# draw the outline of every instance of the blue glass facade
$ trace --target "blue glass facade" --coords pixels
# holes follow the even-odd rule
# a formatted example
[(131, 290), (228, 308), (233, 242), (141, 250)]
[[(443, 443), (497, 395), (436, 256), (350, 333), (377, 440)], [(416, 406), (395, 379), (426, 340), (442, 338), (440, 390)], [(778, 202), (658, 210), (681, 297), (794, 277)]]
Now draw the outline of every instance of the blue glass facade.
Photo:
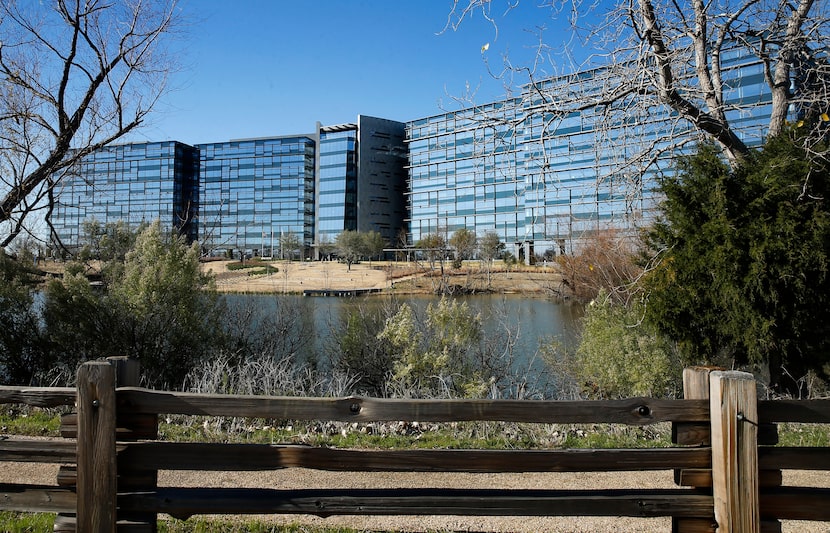
[(389, 246), (395, 243), (397, 235), (403, 227), (406, 211), (405, 203), (407, 150), (404, 139), (405, 127), (403, 123), (360, 115), (357, 123), (326, 126), (318, 124), (319, 156), (317, 171), (317, 206), (316, 215), (317, 245), (334, 242), (343, 230), (354, 230), (362, 232), (377, 231)]
[(103, 223), (123, 220), (133, 225), (160, 220), (163, 224), (178, 229), (190, 242), (198, 238), (199, 186), (199, 161), (198, 150), (178, 142), (171, 141), (108, 146), (86, 157), (81, 164), (69, 170), (58, 191), (56, 205), (51, 218), (58, 240), (70, 247), (79, 244), (83, 222), (93, 220)]
[[(668, 109), (657, 104), (645, 109), (622, 100), (613, 106), (585, 107), (579, 111), (555, 112), (550, 102), (577, 97), (585, 103), (615, 81), (610, 71), (599, 69), (551, 79), (523, 89), (519, 97), (407, 122), (410, 159), (408, 201), (410, 241), (414, 243), (430, 233), (450, 234), (465, 226), (480, 235), (486, 231), (495, 231), (512, 252), (550, 249), (567, 252), (593, 232), (609, 228), (630, 230), (652, 221), (659, 199), (656, 191), (659, 173), (670, 172), (672, 158), (695, 145), (698, 132)], [(749, 146), (761, 143), (769, 118), (770, 93), (763, 79), (762, 65), (731, 51), (723, 55), (725, 98), (728, 119)], [(630, 162), (635, 153), (651, 163), (645, 171)]]
[(481, 234), (486, 231), (496, 231), (504, 242), (514, 242), (523, 234), (524, 212), (524, 179), (519, 167), (522, 147), (511, 126), (520, 108), (516, 99), (500, 102), (418, 120), (408, 124), (409, 159), (409, 228), (413, 244), (429, 233), (450, 235), (458, 229), (467, 228)]
[(203, 249), (210, 251), (240, 250), (272, 257), (281, 237), (292, 233), (306, 248), (312, 245), (314, 233), (314, 188), (315, 140), (307, 136), (296, 136), (232, 141), (199, 145), (202, 198), (199, 216), (200, 239)]
[(82, 223), (93, 218), (105, 223), (120, 220), (133, 224), (156, 219), (181, 229), (192, 241), (198, 240), (205, 253), (219, 254), (230, 250), (272, 256), (284, 237), (291, 236), (302, 244), (304, 258), (313, 256), (316, 242), (334, 242), (342, 230), (379, 231), (389, 243), (402, 227), (405, 211), (406, 158), (403, 123), (359, 115), (357, 123), (337, 126), (318, 126), (316, 134), (199, 144), (191, 147), (180, 143), (140, 143), (108, 147), (87, 157), (64, 184), (53, 218), (61, 243), (71, 247), (79, 242)]
[(340, 126), (318, 127), (319, 145), (319, 155), (316, 222), (318, 243), (334, 243), (338, 235), (345, 230), (357, 230), (357, 143), (358, 133), (357, 124), (346, 124)]
[[(355, 123), (316, 127), (314, 134), (202, 144), (192, 147), (176, 142), (131, 144), (106, 148), (89, 156), (63, 185), (52, 220), (64, 245), (77, 243), (82, 222), (94, 218), (102, 222), (125, 220), (132, 223), (157, 219), (180, 228), (191, 240), (199, 240), (205, 251), (240, 250), (272, 256), (281, 237), (291, 233), (303, 244), (305, 257), (316, 255), (321, 244), (334, 242), (342, 230), (379, 231), (390, 246), (400, 246), (399, 232), (405, 229), (410, 245), (433, 232), (447, 236), (464, 227), (481, 234), (494, 230), (512, 252), (569, 251), (591, 232), (612, 228), (630, 230), (649, 223), (656, 213), (658, 175), (672, 171), (671, 159), (693, 147), (699, 136), (688, 122), (657, 102), (649, 108), (624, 101), (608, 106), (581, 106), (580, 111), (556, 111), (549, 103), (561, 98), (588, 101), (620, 78), (610, 70), (598, 69), (545, 80), (511, 98), (403, 123), (361, 115)], [(735, 50), (722, 54), (725, 105), (729, 121), (748, 145), (760, 144), (765, 134), (770, 112), (770, 96), (761, 64)], [(635, 155), (650, 163), (641, 167), (629, 164)]]

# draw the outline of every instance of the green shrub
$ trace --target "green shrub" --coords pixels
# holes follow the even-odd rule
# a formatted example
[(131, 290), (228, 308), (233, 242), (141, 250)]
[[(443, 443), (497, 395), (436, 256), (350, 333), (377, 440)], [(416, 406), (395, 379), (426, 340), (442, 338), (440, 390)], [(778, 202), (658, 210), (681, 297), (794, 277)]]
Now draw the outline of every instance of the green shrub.
[(670, 342), (652, 327), (641, 320), (643, 312), (642, 305), (635, 303), (627, 306), (615, 303), (602, 291), (586, 308), (582, 338), (576, 352), (576, 374), (591, 395), (597, 397), (630, 397), (634, 396), (673, 397), (678, 389), (682, 368)]
[(417, 394), (444, 392), (470, 397), (485, 395), (489, 385), (473, 363), (476, 354), (480, 349), (480, 341), (483, 336), (481, 316), (472, 312), (467, 304), (443, 297), (437, 305), (429, 304), (426, 310), (426, 320), (419, 320), (414, 311), (409, 305), (403, 304), (395, 315), (387, 320), (384, 328), (377, 338), (389, 344), (394, 355), (393, 378), (401, 388), (419, 393)]

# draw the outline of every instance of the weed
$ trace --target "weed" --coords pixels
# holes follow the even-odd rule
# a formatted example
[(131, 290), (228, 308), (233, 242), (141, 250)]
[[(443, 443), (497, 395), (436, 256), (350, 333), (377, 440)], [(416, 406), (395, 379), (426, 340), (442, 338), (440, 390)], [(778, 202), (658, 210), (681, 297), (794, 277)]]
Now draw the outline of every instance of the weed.
[(266, 521), (254, 520), (230, 520), (195, 517), (186, 521), (174, 520), (158, 520), (158, 533), (288, 533), (357, 533), (358, 530), (347, 528), (325, 527), (316, 527), (297, 524), (270, 524)]
[(786, 423), (779, 425), (779, 446), (792, 447), (830, 447), (830, 426), (823, 424), (804, 424)]
[(55, 518), (55, 514), (51, 513), (23, 513), (7, 511), (0, 511), (0, 531), (11, 533), (39, 533), (45, 531), (52, 531)]

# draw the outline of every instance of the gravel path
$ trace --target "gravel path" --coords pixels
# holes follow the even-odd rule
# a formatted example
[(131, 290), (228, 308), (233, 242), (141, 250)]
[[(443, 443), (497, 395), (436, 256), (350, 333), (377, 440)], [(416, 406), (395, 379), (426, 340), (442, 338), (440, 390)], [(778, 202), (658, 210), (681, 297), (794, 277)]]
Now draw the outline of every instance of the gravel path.
[[(159, 486), (258, 487), (282, 489), (317, 488), (382, 488), (411, 487), (536, 489), (545, 488), (567, 489), (612, 488), (674, 488), (672, 472), (577, 473), (487, 474), (395, 473), (341, 473), (292, 468), (265, 472), (159, 472)], [(300, 523), (309, 525), (342, 526), (375, 531), (432, 531), (436, 530), (510, 532), (643, 532), (670, 531), (669, 518), (643, 519), (620, 517), (558, 517), (554, 518), (522, 517), (397, 516), (393, 517), (363, 517), (341, 516), (325, 518), (303, 515), (271, 515), (261, 518), (280, 524)], [(0, 483), (54, 484), (58, 466), (26, 463), (0, 463)], [(830, 487), (830, 478), (826, 471), (785, 472), (784, 485)], [(784, 521), (784, 533), (830, 533), (830, 523)]]

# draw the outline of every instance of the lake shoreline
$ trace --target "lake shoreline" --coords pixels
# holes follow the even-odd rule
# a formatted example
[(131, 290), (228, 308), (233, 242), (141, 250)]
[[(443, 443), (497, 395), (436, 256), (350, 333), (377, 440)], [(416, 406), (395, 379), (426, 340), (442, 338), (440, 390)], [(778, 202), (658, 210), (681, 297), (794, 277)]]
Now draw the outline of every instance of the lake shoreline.
[(239, 268), (239, 261), (210, 261), (202, 264), (202, 271), (214, 277), (216, 290), (221, 293), (252, 294), (303, 294), (309, 292), (392, 294), (439, 294), (443, 285), (453, 294), (521, 294), (559, 298), (564, 296), (563, 279), (557, 268), (551, 265), (533, 266), (496, 264), (488, 274), (477, 262), (466, 262), (461, 269), (451, 269), (446, 264), (443, 277), (439, 266), (432, 270), (420, 263), (367, 262), (348, 265), (338, 262), (256, 261), (248, 268)]

